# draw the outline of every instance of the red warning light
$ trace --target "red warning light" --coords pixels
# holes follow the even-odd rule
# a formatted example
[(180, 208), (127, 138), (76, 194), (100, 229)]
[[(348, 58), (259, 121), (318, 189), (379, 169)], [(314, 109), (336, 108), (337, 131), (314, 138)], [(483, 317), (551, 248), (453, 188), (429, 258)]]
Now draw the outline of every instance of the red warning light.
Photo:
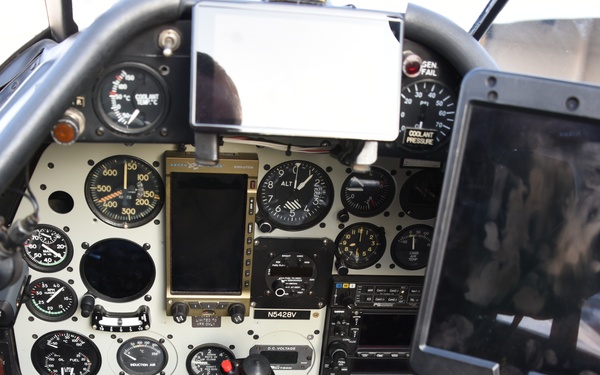
[(422, 63), (421, 57), (409, 51), (404, 52), (404, 56), (402, 68), (403, 72), (407, 77), (414, 78), (420, 75)]

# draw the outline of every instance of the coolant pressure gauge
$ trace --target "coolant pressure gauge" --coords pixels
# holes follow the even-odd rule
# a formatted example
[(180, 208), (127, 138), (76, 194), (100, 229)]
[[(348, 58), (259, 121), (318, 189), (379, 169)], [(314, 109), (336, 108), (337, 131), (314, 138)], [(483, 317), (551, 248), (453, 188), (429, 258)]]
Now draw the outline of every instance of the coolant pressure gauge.
[(168, 110), (168, 102), (166, 86), (161, 76), (149, 67), (142, 64), (129, 63), (111, 67), (98, 84), (95, 95), (97, 111), (104, 122), (112, 129), (118, 132), (128, 134), (140, 134), (151, 130), (161, 122)]
[(426, 151), (435, 149), (444, 144), (448, 141), (453, 127), (456, 108), (456, 101), (454, 93), (441, 83), (432, 81), (419, 81), (403, 88), (401, 94), (402, 100), (401, 104), (400, 133), (399, 140), (401, 146), (412, 151)]

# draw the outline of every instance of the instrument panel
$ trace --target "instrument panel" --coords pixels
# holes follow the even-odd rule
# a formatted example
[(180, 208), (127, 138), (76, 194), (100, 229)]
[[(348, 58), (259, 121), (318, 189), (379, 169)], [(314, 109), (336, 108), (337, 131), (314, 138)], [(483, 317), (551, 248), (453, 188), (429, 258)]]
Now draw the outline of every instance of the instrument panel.
[[(132, 161), (145, 167), (137, 176), (150, 176), (159, 186), (164, 180), (164, 154), (177, 148), (175, 145), (76, 144), (68, 147), (49, 145), (31, 179), (32, 189), (40, 203), (40, 216), (43, 223), (26, 246), (40, 255), (26, 258), (31, 266), (31, 285), (27, 289), (32, 298), (21, 309), (15, 328), (21, 333), (16, 339), (20, 358), (35, 356), (70, 358), (76, 343), (83, 339), (90, 353), (81, 353), (81, 362), (72, 366), (93, 373), (96, 368), (125, 373), (152, 373), (141, 371), (129, 372), (136, 368), (127, 355), (140, 350), (138, 345), (158, 352), (150, 368), (177, 373), (202, 361), (197, 359), (201, 352), (193, 349), (208, 343), (227, 348), (239, 359), (246, 356), (256, 346), (276, 345), (310, 347), (310, 368), (285, 370), (288, 373), (318, 373), (331, 275), (361, 276), (422, 276), (431, 231), (410, 231), (410, 228), (424, 226), (429, 229), (436, 218), (420, 220), (407, 215), (400, 202), (400, 192), (422, 170), (399, 168), (399, 159), (381, 158), (377, 163), (377, 176), (384, 171), (389, 176), (385, 180), (368, 177), (360, 181), (377, 181), (379, 188), (369, 187), (369, 200), (390, 201), (380, 214), (347, 212), (347, 217), (338, 213), (346, 211), (344, 192), (348, 190), (348, 181), (357, 175), (326, 154), (284, 154), (281, 151), (226, 144), (222, 151), (227, 153), (251, 152), (258, 156), (260, 185), (269, 185), (280, 174), (278, 165), (288, 163), (283, 175), (288, 177), (277, 182), (287, 186), (296, 182), (313, 193), (311, 202), (322, 196), (318, 180), (326, 178), (329, 210), (308, 228), (304, 222), (290, 231), (276, 226), (263, 233), (257, 221), (254, 228), (256, 246), (253, 280), (261, 279), (262, 285), (242, 322), (236, 325), (228, 316), (202, 316), (179, 324), (168, 313), (164, 301), (166, 289), (165, 226), (166, 221), (164, 206), (143, 225), (123, 225), (130, 222), (129, 215), (110, 222), (89, 206), (89, 192), (99, 186), (117, 186), (121, 190), (126, 175), (127, 187), (146, 177), (135, 177), (135, 173), (124, 173)], [(89, 183), (89, 175), (122, 173), (113, 177), (115, 182)], [(145, 193), (159, 191), (146, 185), (128, 188), (133, 197), (149, 195)], [(71, 211), (62, 213), (56, 197), (73, 201)], [(58, 348), (40, 347), (41, 339), (60, 338)], [(42, 365), (23, 360), (23, 371), (37, 372)], [(327, 250), (319, 250), (310, 241), (331, 242)], [(306, 248), (291, 248), (290, 242), (307, 243)], [(27, 213), (29, 207), (23, 205), (17, 216)], [(280, 251), (270, 257), (269, 248)], [(119, 205), (127, 210), (126, 198)], [(121, 160), (118, 168), (110, 161)], [(296, 202), (293, 196), (283, 203)], [(104, 199), (103, 203), (122, 198)], [(257, 260), (267, 253), (264, 261)], [(298, 180), (294, 168), (298, 166)]]
[[(72, 104), (86, 117), (86, 128), (78, 143), (66, 147), (52, 144), (43, 152), (31, 177), (31, 188), (39, 202), (41, 223), (24, 247), (31, 277), (16, 324), (16, 343), (23, 373), (51, 373), (62, 370), (85, 374), (217, 374), (220, 360), (242, 358), (257, 353), (265, 354), (278, 374), (320, 374), (324, 368), (333, 373), (350, 373), (338, 357), (344, 347), (356, 349), (357, 338), (344, 337), (345, 332), (359, 332), (347, 322), (354, 310), (362, 317), (378, 316), (380, 307), (393, 322), (405, 300), (411, 315), (418, 304), (421, 283), (429, 252), (443, 177), (442, 170), (453, 117), (459, 79), (453, 69), (438, 55), (408, 40), (404, 48), (423, 57), (422, 76), (403, 80), (403, 117), (407, 119), (396, 142), (380, 143), (380, 158), (369, 172), (356, 172), (330, 155), (322, 145), (336, 146), (336, 140), (323, 139), (277, 138), (278, 145), (288, 145), (287, 151), (226, 138), (219, 151), (224, 155), (252, 154), (258, 164), (256, 183), (246, 189), (257, 198), (248, 204), (250, 223), (245, 230), (250, 241), (242, 256), (241, 277), (250, 296), (248, 305), (232, 306), (228, 299), (182, 298), (179, 304), (168, 304), (170, 254), (167, 250), (171, 223), (167, 215), (167, 154), (193, 151), (193, 135), (188, 125), (189, 101), (189, 40), (183, 38), (181, 47), (172, 58), (164, 58), (144, 41), (153, 40), (167, 27), (189, 36), (189, 22), (184, 21), (145, 32), (130, 42)], [(204, 263), (223, 254), (203, 248), (212, 243), (205, 238), (212, 217), (209, 211), (206, 217), (174, 222), (206, 256)], [(372, 300), (360, 311), (349, 306), (347, 292), (362, 284), (366, 290), (349, 293), (364, 296), (373, 285)], [(224, 278), (237, 267), (220, 261), (220, 276)], [(185, 272), (202, 272), (209, 264), (190, 264)], [(15, 217), (27, 216), (32, 208), (22, 202)], [(218, 200), (209, 206), (215, 216), (220, 207)], [(310, 153), (297, 150), (296, 145), (309, 145)], [(176, 204), (186, 205), (186, 198), (179, 196)]]

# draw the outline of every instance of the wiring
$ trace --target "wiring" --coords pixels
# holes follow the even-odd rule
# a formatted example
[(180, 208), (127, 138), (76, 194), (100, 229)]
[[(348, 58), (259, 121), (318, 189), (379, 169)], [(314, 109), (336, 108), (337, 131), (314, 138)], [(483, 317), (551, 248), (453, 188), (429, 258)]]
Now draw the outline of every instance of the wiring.
[(334, 147), (329, 145), (330, 146), (300, 146), (271, 141), (257, 139), (241, 136), (233, 136), (231, 137), (223, 137), (223, 142), (228, 143), (237, 144), (254, 145), (258, 147), (263, 147), (283, 151), (287, 153), (293, 152), (302, 153), (325, 154), (329, 153)]

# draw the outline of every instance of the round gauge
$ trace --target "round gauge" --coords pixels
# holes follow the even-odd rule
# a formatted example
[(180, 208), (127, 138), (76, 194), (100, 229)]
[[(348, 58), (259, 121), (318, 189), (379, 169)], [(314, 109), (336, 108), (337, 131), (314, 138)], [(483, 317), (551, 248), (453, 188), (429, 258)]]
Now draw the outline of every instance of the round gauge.
[(411, 217), (420, 220), (427, 220), (435, 217), (437, 213), (443, 181), (443, 174), (439, 170), (429, 169), (425, 169), (414, 174), (407, 179), (400, 190), (399, 198), (401, 206), (405, 213)]
[(141, 246), (131, 241), (123, 239), (104, 239), (90, 246), (82, 257), (80, 264), (80, 271), (83, 283), (93, 294), (111, 302), (128, 302), (140, 297), (146, 293), (152, 286), (156, 276), (156, 269), (151, 255)]
[(329, 211), (333, 202), (333, 189), (331, 180), (325, 171), (315, 164), (305, 161), (295, 160), (282, 163), (274, 167), (266, 173), (259, 186), (259, 206), (262, 213), (270, 223), (279, 228), (292, 231), (305, 229), (314, 225), (323, 219)]
[(218, 344), (205, 344), (196, 347), (190, 352), (187, 358), (187, 370), (190, 375), (216, 375), (220, 374), (220, 366), (223, 361), (235, 359), (234, 354), (227, 348)]
[(30, 283), (27, 288), (26, 293), (30, 298), (26, 304), (31, 313), (35, 316), (46, 321), (60, 321), (70, 318), (76, 311), (78, 306), (76, 294), (72, 287), (65, 282), (55, 278), (40, 278)]
[(168, 357), (165, 347), (159, 342), (151, 338), (145, 337), (137, 337), (125, 341), (119, 348), (117, 352), (117, 361), (122, 370), (131, 375), (148, 375), (159, 374), (165, 367), (167, 363)]
[(26, 241), (24, 245), (24, 256), (29, 266), (36, 270), (43, 272), (52, 272), (60, 270), (67, 266), (71, 260), (73, 255), (73, 246), (68, 236), (61, 230), (53, 226), (44, 224), (39, 224), (31, 235)]
[(128, 134), (135, 134), (144, 133), (151, 130), (163, 120), (167, 112), (168, 106), (168, 98), (166, 94), (165, 84), (160, 75), (150, 68), (142, 64), (129, 63), (110, 68), (98, 84), (95, 96), (97, 98), (96, 105), (101, 118), (110, 128), (118, 132)]
[(87, 177), (85, 184), (85, 192), (87, 203), (96, 216), (106, 223), (115, 227), (128, 228), (138, 227), (152, 220), (158, 213), (162, 207), (164, 189), (162, 179), (156, 170), (146, 162), (133, 156), (118, 155), (104, 159), (93, 166)]
[(63, 330), (50, 332), (42, 336), (34, 343), (31, 353), (31, 359), (34, 366), (39, 374), (61, 375), (63, 374), (94, 375), (98, 373), (101, 365), (101, 355), (96, 345), (85, 336), (72, 332)]
[(386, 241), (383, 228), (366, 223), (358, 223), (347, 227), (339, 234), (336, 240), (336, 255), (348, 268), (357, 269), (362, 269), (373, 265), (382, 257), (385, 251)]
[(347, 211), (359, 217), (368, 217), (373, 216), (382, 212), (388, 207), (394, 198), (395, 190), (395, 184), (391, 175), (383, 169), (376, 167), (371, 167), (371, 171), (364, 173), (351, 173), (344, 182), (342, 188), (342, 202)]
[(420, 269), (426, 267), (428, 261), (433, 232), (433, 228), (426, 225), (413, 225), (402, 230), (397, 234), (393, 241), (391, 248), (391, 255), (394, 262), (399, 266), (405, 269), (412, 270)]
[(456, 107), (456, 101), (454, 93), (441, 83), (432, 81), (418, 81), (403, 88), (401, 93), (400, 134), (399, 138), (401, 146), (412, 151), (426, 151), (437, 148), (448, 141), (454, 122)]

